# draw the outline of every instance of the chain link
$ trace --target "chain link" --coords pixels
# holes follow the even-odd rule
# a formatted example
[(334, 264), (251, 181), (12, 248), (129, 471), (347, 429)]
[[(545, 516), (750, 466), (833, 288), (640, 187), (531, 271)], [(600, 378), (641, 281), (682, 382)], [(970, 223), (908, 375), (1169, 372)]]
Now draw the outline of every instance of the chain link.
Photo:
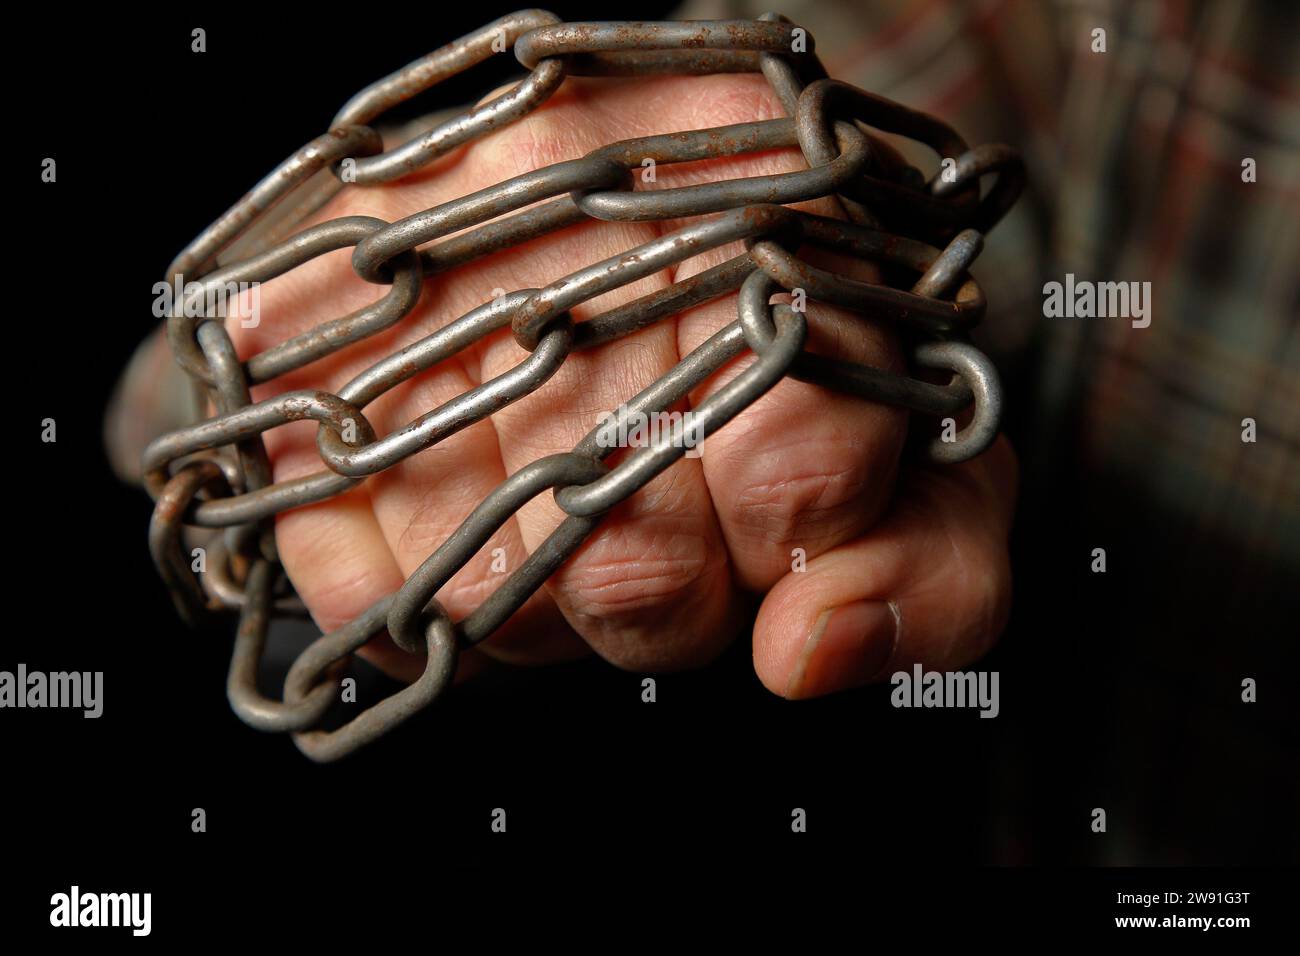
[[(486, 640), (573, 554), (606, 514), (686, 454), (685, 421), (610, 467), (603, 461), (614, 450), (595, 428), (569, 451), (535, 461), (504, 480), (396, 591), (306, 649), (289, 669), (282, 702), (263, 697), (255, 681), (271, 619), (305, 612), (278, 564), (270, 519), (278, 513), (331, 498), (543, 387), (572, 352), (608, 343), (703, 302), (738, 291), (737, 317), (614, 413), (619, 426), (632, 416), (668, 410), (733, 358), (749, 349), (756, 360), (692, 410), (693, 441), (720, 429), (786, 376), (932, 416), (970, 416), (955, 440), (932, 439), (925, 451), (934, 462), (959, 462), (983, 452), (998, 432), (1002, 399), (996, 370), (966, 336), (985, 311), (983, 292), (968, 271), (988, 232), (1014, 202), (1024, 182), (1024, 164), (1009, 146), (970, 146), (943, 121), (828, 78), (805, 31), (777, 13), (752, 21), (564, 23), (547, 11), (527, 10), (504, 16), (363, 89), (338, 112), (330, 130), (290, 156), (181, 252), (166, 273), (185, 294), (166, 320), (174, 358), (210, 400), (213, 416), (154, 440), (144, 455), (145, 484), (156, 503), (148, 540), (156, 565), (186, 621), (217, 610), (234, 610), (240, 619), (228, 677), (228, 699), (239, 717), (256, 729), (288, 733), (313, 761), (336, 760), (380, 736), (434, 701), (451, 682), (459, 650)], [(300, 224), (341, 188), (394, 181), (540, 107), (568, 76), (637, 76), (761, 71), (785, 108), (786, 118), (626, 139), (396, 220), (351, 215), (300, 230)], [(253, 403), (248, 391), (392, 327), (415, 309), (426, 278), (575, 223), (702, 218), (540, 288), (508, 291), (360, 372), (336, 393), (299, 389)], [(215, 292), (285, 274), (324, 254), (347, 247), (359, 278), (390, 287), (379, 300), (239, 361), (225, 326), (203, 306)], [(391, 389), (507, 327), (529, 355), (514, 368), (442, 404), (389, 435), (377, 436), (363, 410)], [(808, 330), (802, 311), (772, 299), (794, 291), (893, 324), (902, 332), (914, 367), (952, 373), (946, 386), (802, 350)], [(549, 490), (568, 517), (472, 614), (454, 623), (434, 596), (526, 502)], [(386, 152), (370, 123), (394, 106), (508, 49), (529, 74), (511, 89)], [(402, 650), (427, 656), (423, 676), (334, 731), (319, 730), (352, 653), (385, 630)], [(634, 171), (647, 163), (681, 163), (797, 146), (806, 160), (805, 170), (648, 191), (634, 189)], [(707, 251), (741, 241), (745, 254), (576, 324), (574, 307)], [(273, 483), (263, 433), (300, 419), (316, 421), (320, 472)], [(916, 274), (910, 287), (865, 282), (816, 267), (800, 256), (803, 247), (817, 247)], [(904, 160), (880, 133), (916, 139), (952, 165), (927, 177)], [(848, 221), (793, 211), (788, 204), (832, 196)], [(210, 568), (194, 574), (185, 546), (203, 534)]]

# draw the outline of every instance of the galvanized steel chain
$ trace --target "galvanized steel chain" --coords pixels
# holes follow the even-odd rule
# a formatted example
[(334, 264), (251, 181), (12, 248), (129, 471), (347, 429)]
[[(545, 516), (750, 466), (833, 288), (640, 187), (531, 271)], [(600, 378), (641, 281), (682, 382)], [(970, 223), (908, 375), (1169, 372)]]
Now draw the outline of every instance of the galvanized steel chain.
[[(955, 440), (933, 439), (924, 453), (937, 462), (957, 462), (982, 452), (997, 434), (1002, 400), (995, 369), (965, 336), (985, 312), (983, 293), (968, 271), (986, 233), (1015, 201), (1025, 172), (1016, 152), (1000, 144), (971, 148), (943, 121), (828, 78), (805, 31), (776, 13), (751, 21), (563, 23), (547, 11), (525, 10), (501, 18), (365, 88), (339, 111), (330, 129), (284, 161), (175, 257), (166, 276), (183, 294), (166, 319), (174, 357), (207, 396), (213, 415), (155, 440), (144, 453), (146, 485), (155, 500), (150, 550), (184, 617), (232, 609), (240, 616), (227, 686), (231, 706), (253, 728), (290, 733), (305, 755), (324, 762), (354, 751), (429, 704), (450, 684), (459, 651), (487, 639), (572, 555), (608, 512), (686, 454), (682, 424), (609, 467), (604, 461), (614, 449), (595, 428), (570, 451), (537, 460), (504, 480), (395, 592), (306, 649), (289, 670), (281, 701), (266, 699), (256, 688), (257, 671), (272, 616), (305, 613), (277, 561), (271, 519), (280, 512), (330, 498), (540, 389), (571, 353), (620, 338), (705, 301), (738, 291), (738, 317), (617, 410), (618, 421), (671, 408), (732, 358), (751, 350), (755, 361), (692, 409), (693, 438), (701, 439), (729, 422), (786, 375), (930, 416), (970, 416)], [(541, 106), (568, 76), (630, 76), (761, 71), (776, 92), (788, 117), (619, 141), (391, 222), (363, 215), (339, 218), (303, 229), (299, 225), (349, 182), (372, 185), (397, 179)], [(250, 390), (393, 326), (415, 309), (426, 277), (591, 218), (608, 221), (693, 220), (675, 231), (538, 287), (501, 294), (364, 370), (335, 393), (299, 389), (253, 403)], [(330, 251), (348, 248), (359, 277), (389, 287), (376, 302), (239, 361), (223, 321), (208, 307), (213, 294), (241, 283), (265, 282)], [(365, 416), (365, 407), (398, 385), (506, 328), (529, 354), (518, 366), (429, 411), (403, 428), (380, 437)], [(913, 366), (953, 373), (945, 385), (803, 351), (808, 326), (802, 311), (772, 299), (792, 290), (896, 325), (910, 343)], [(473, 613), (454, 623), (435, 597), (440, 588), (530, 499), (549, 490), (568, 517)], [(370, 124), (393, 106), (508, 48), (528, 74), (508, 91), (388, 151)], [(384, 630), (406, 651), (428, 655), (422, 678), (331, 732), (319, 729), (350, 655)], [(797, 146), (807, 162), (800, 171), (671, 188), (633, 189), (643, 163), (680, 163)], [(745, 254), (575, 324), (573, 307), (702, 253), (739, 241)], [(262, 433), (303, 418), (318, 422), (319, 472), (273, 483)], [(829, 248), (915, 276), (907, 287), (864, 282), (818, 268), (799, 256), (804, 246)], [(880, 131), (916, 139), (950, 162), (928, 179), (879, 136)], [(211, 529), (207, 571), (193, 574), (182, 545), (185, 526)], [(788, 204), (836, 195), (848, 221), (793, 211)], [(995, 176), (981, 197), (981, 178)]]

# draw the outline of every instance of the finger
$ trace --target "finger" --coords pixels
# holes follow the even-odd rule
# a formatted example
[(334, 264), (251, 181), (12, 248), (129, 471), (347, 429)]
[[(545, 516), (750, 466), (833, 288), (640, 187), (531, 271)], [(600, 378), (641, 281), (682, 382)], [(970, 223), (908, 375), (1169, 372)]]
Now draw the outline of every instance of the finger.
[[(903, 410), (786, 377), (746, 410), (730, 426), (709, 437), (702, 447), (703, 470), (740, 585), (755, 592), (764, 592), (788, 572), (793, 553), (813, 558), (863, 533), (878, 520), (892, 493), (899, 456), (906, 436), (907, 416)], [(889, 331), (844, 310), (809, 301), (807, 311), (809, 338), (805, 350), (905, 374), (895, 339)], [(730, 296), (698, 307), (682, 318), (682, 350), (697, 347), (711, 332), (736, 319), (736, 296)], [(691, 395), (693, 404), (704, 400), (754, 360), (748, 353)]]
[(1005, 625), (1010, 603), (1011, 582), (1006, 543), (1015, 499), (1016, 463), (1009, 443), (1003, 436), (985, 453), (972, 461), (942, 469), (927, 467), (903, 477), (899, 501), (882, 524), (867, 535), (809, 561), (805, 572), (792, 571), (774, 587), (763, 602), (754, 629), (754, 666), (761, 681), (773, 692), (792, 699), (814, 697), (866, 683), (917, 663), (934, 670), (957, 669), (987, 653)]
[[(290, 580), (323, 634), (339, 628), (401, 585), (402, 577), (375, 518), (367, 490), (360, 486), (337, 498), (278, 514), (275, 520), (277, 552)], [(296, 270), (268, 282), (262, 290), (261, 322), (249, 328), (233, 317), (225, 323), (242, 361), (305, 329), (337, 307), (349, 312), (376, 297), (346, 279), (336, 252), (302, 266), (309, 276)], [(284, 482), (325, 470), (315, 447), (316, 425), (310, 422), (294, 422), (262, 434), (275, 482)], [(329, 357), (309, 369), (299, 369), (252, 388), (251, 396), (256, 402), (294, 389), (323, 387), (336, 391), (352, 374), (345, 358)], [(413, 681), (422, 670), (418, 660), (401, 653), (386, 635), (379, 635), (358, 652), (392, 677)]]
[[(493, 425), (485, 420), (440, 440), (437, 445), (411, 456), (368, 480), (376, 519), (403, 578), (409, 577), (506, 477)], [(521, 665), (571, 659), (589, 653), (544, 592), (537, 593), (478, 647), (485, 655)], [(437, 592), (437, 598), (455, 621), (463, 619), (479, 607), (525, 560), (529, 553), (513, 517)], [(396, 387), (367, 410), (381, 435), (393, 432), (473, 388), (470, 378), (444, 373), (422, 376)]]
[[(889, 496), (906, 427), (906, 415), (898, 410), (786, 378), (702, 446), (704, 473), (740, 586), (758, 593), (767, 590), (788, 571), (794, 548), (814, 557), (865, 531), (878, 517)], [(809, 302), (807, 350), (902, 373), (900, 351), (891, 330), (845, 310)], [(780, 174), (807, 168), (798, 148), (762, 153), (664, 169), (658, 174), (665, 188), (708, 180)], [(710, 105), (710, 125), (784, 116), (781, 104), (762, 76), (732, 77), (729, 97)], [(679, 325), (679, 350), (685, 355), (738, 316), (735, 294), (712, 300), (682, 314)], [(872, 281), (879, 277), (873, 264), (807, 249), (801, 254), (806, 260), (857, 279)], [(694, 257), (677, 269), (676, 279), (690, 277), (744, 252), (738, 243)], [(753, 360), (748, 354), (691, 394), (695, 404), (721, 388)], [(840, 215), (839, 205), (830, 197), (794, 207), (820, 215)]]
[[(322, 633), (329, 633), (350, 622), (377, 601), (400, 588), (405, 576), (396, 563), (376, 520), (364, 486), (324, 503), (282, 513), (276, 519), (277, 548), (285, 571)], [(422, 675), (425, 665), (423, 658), (403, 652), (384, 631), (358, 650), (358, 654), (392, 678), (411, 683)], [(277, 480), (295, 477), (314, 464), (301, 459), (282, 459), (274, 472)], [(457, 680), (481, 670), (482, 662), (477, 651), (462, 652), (457, 663)]]
[[(716, 655), (738, 631), (739, 623), (724, 545), (715, 521), (698, 461), (683, 459), (608, 515), (597, 532), (548, 583), (548, 589), (571, 626), (601, 655), (621, 667), (658, 670), (697, 665)], [(674, 324), (667, 320), (595, 349), (571, 354), (549, 382), (537, 392), (493, 416), (507, 473), (548, 454), (568, 451), (598, 423), (602, 412), (612, 411), (671, 369), (679, 359)], [(569, 83), (543, 109), (475, 145), (475, 166), (494, 182), (538, 165), (574, 158), (613, 141), (680, 128), (684, 121), (675, 112), (672, 89), (691, 89), (693, 96), (703, 95), (698, 84), (724, 90), (727, 77), (658, 81), (648, 101), (644, 85)], [(485, 287), (512, 289), (546, 286), (560, 277), (654, 239), (662, 230), (661, 223), (590, 223), (553, 235), (540, 248), (518, 247), (491, 257), (479, 278)], [(527, 548), (534, 550), (564, 517), (548, 493), (520, 510), (517, 520)], [(672, 276), (666, 271), (622, 287), (572, 311), (577, 321), (667, 285)], [(483, 358), (484, 376), (502, 374), (527, 355), (505, 334), (488, 345)]]
[[(276, 517), (276, 542), (283, 568), (323, 634), (332, 632), (359, 615), (377, 600), (401, 586), (402, 577), (375, 520), (365, 488), (358, 488), (330, 501), (282, 513)], [(400, 653), (386, 635), (363, 648), (361, 654), (393, 677), (414, 681), (421, 669), (415, 658)], [(279, 456), (273, 463), (273, 477), (280, 482), (319, 470), (319, 461), (299, 452)]]

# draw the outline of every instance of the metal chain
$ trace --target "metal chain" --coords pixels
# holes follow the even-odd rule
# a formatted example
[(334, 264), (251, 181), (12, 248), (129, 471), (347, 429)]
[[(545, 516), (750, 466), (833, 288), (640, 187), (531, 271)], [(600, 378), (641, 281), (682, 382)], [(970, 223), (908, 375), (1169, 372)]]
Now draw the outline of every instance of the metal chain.
[[(186, 247), (167, 269), (170, 282), (186, 292), (166, 321), (175, 360), (207, 394), (215, 415), (156, 439), (144, 453), (145, 484), (156, 502), (149, 538), (154, 561), (186, 620), (218, 610), (237, 610), (240, 619), (228, 679), (230, 705), (253, 728), (290, 733), (300, 750), (316, 761), (334, 760), (377, 738), (435, 700), (451, 682), (459, 650), (486, 640), (574, 553), (607, 513), (685, 455), (684, 423), (610, 467), (603, 461), (613, 450), (595, 428), (570, 451), (533, 462), (503, 481), (394, 593), (307, 648), (289, 670), (281, 702), (257, 691), (256, 675), (271, 618), (305, 612), (278, 564), (270, 519), (279, 512), (331, 498), (541, 388), (571, 353), (612, 341), (703, 302), (738, 291), (738, 317), (615, 412), (619, 426), (635, 415), (665, 411), (746, 349), (754, 363), (691, 410), (696, 441), (724, 426), (786, 376), (931, 416), (971, 416), (954, 441), (931, 440), (925, 452), (935, 462), (959, 462), (982, 452), (997, 434), (1002, 402), (996, 370), (965, 336), (986, 309), (983, 293), (968, 271), (988, 231), (1016, 200), (1025, 176), (1016, 151), (996, 143), (973, 148), (939, 119), (828, 78), (808, 33), (777, 13), (752, 21), (564, 23), (544, 10), (510, 13), (360, 91), (336, 115), (331, 130), (296, 151)], [(787, 118), (636, 138), (603, 146), (579, 159), (552, 164), (393, 222), (353, 215), (294, 231), (345, 184), (391, 182), (541, 106), (569, 75), (633, 76), (761, 71), (784, 106)], [(253, 403), (249, 390), (394, 326), (416, 308), (425, 278), (578, 222), (703, 218), (541, 287), (502, 294), (371, 366), (334, 393), (299, 389)], [(239, 361), (224, 324), (204, 304), (232, 284), (266, 281), (343, 247), (360, 278), (390, 287), (377, 302)], [(438, 406), (390, 435), (377, 436), (363, 410), (383, 394), (506, 327), (529, 354), (518, 366)], [(953, 373), (945, 386), (802, 350), (808, 328), (802, 312), (771, 299), (794, 291), (898, 326), (915, 367)], [(549, 489), (568, 517), (472, 614), (454, 623), (434, 596), (525, 503)], [(370, 124), (390, 108), (509, 48), (529, 73), (510, 90), (386, 152)], [(316, 728), (336, 696), (349, 656), (385, 629), (403, 650), (428, 655), (423, 677), (330, 733)], [(634, 190), (632, 173), (646, 162), (679, 163), (798, 146), (805, 170), (651, 191)], [(573, 307), (699, 254), (741, 240), (745, 254), (578, 323)], [(303, 418), (317, 421), (321, 471), (273, 484), (262, 433)], [(908, 288), (865, 282), (817, 268), (799, 256), (804, 246), (821, 247), (917, 275)], [(883, 132), (919, 140), (952, 165), (927, 179), (878, 134)], [(186, 559), (185, 534), (207, 533), (209, 570), (196, 576)], [(834, 196), (848, 221), (794, 211), (787, 204)], [(980, 179), (996, 177), (982, 198)]]

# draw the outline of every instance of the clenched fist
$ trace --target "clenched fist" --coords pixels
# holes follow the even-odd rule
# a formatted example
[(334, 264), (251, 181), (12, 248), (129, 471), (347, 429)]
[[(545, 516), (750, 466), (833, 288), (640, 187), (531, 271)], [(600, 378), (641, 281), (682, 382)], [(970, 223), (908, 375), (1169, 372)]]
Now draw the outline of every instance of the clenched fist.
[[(901, 464), (909, 413), (787, 378), (703, 444), (701, 456), (684, 458), (610, 513), (577, 553), (494, 636), (460, 658), (462, 674), (491, 659), (537, 664), (595, 652), (617, 666), (642, 672), (704, 665), (752, 624), (753, 658), (758, 677), (772, 692), (791, 698), (815, 696), (862, 684), (917, 662), (935, 670), (961, 667), (986, 652), (1006, 621), (1010, 589), (1006, 544), (1017, 471), (1006, 439), (962, 466)], [(285, 569), (321, 629), (333, 630), (397, 588), (505, 477), (540, 457), (566, 451), (617, 408), (737, 316), (735, 294), (711, 301), (605, 345), (573, 353), (541, 389), (333, 499), (278, 515), (275, 534)], [(345, 188), (313, 221), (363, 214), (391, 221), (621, 139), (780, 117), (781, 106), (761, 75), (569, 80), (541, 108), (391, 185)], [(373, 363), (506, 291), (546, 286), (558, 278), (682, 226), (685, 222), (618, 223), (591, 220), (426, 279), (418, 307), (393, 328), (253, 389), (255, 401), (293, 389), (337, 390)], [(259, 325), (228, 324), (241, 359), (375, 300), (384, 290), (356, 277), (347, 250), (338, 250), (264, 284)], [(527, 356), (506, 328), (382, 395), (364, 411), (380, 437), (517, 364)], [(512, 571), (565, 517), (549, 494), (529, 501), (437, 595), (454, 620), (475, 609)], [(807, 349), (905, 374), (906, 368), (892, 330), (861, 315), (809, 301)], [(656, 188), (802, 169), (797, 149), (659, 168)], [(299, 422), (264, 435), (277, 482), (322, 470), (314, 423)], [(575, 322), (710, 268), (744, 251), (738, 243), (693, 258), (573, 310)], [(414, 680), (424, 663), (380, 636), (362, 652), (390, 674)], [(745, 351), (689, 396), (697, 403), (755, 360)], [(865, 264), (823, 252), (822, 265), (860, 279), (873, 279)], [(839, 209), (826, 199), (801, 207), (829, 217)], [(794, 571), (796, 548), (807, 566)]]

